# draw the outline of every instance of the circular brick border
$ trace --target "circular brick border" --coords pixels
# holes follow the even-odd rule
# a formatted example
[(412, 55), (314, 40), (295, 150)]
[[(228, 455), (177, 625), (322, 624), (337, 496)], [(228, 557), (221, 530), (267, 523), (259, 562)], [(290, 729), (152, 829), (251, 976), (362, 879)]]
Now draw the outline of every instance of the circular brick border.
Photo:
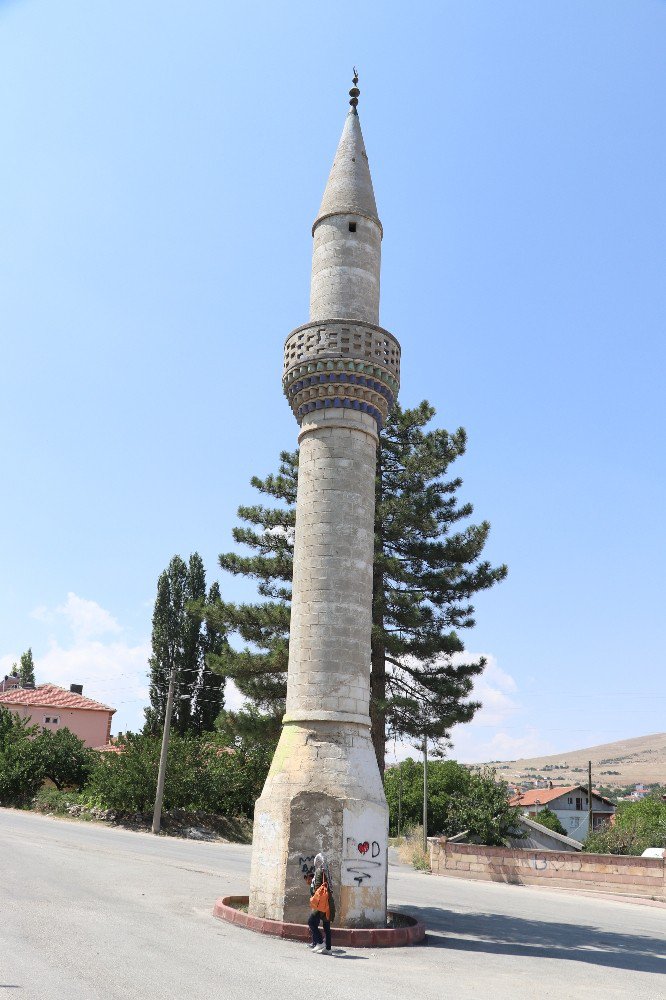
[[(423, 940), (426, 934), (425, 924), (405, 914), (399, 915), (410, 922), (410, 926), (395, 928), (374, 929), (332, 928), (332, 945), (363, 948), (404, 946), (415, 944)], [(236, 907), (249, 903), (249, 896), (224, 896), (216, 901), (213, 912), (215, 917), (256, 932), (293, 940), (306, 941), (310, 940), (310, 932), (307, 924), (299, 924), (254, 917)]]

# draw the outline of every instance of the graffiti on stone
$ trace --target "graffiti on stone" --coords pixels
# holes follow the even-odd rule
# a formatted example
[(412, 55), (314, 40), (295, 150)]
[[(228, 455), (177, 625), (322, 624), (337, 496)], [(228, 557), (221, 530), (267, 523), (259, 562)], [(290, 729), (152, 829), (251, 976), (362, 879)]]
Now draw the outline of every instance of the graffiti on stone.
[(545, 852), (536, 854), (531, 862), (534, 870), (538, 872), (550, 869), (554, 871), (566, 870), (569, 871), (577, 871), (581, 870), (581, 861), (574, 853), (567, 853)]
[[(346, 875), (359, 886), (372, 881), (373, 877), (377, 875), (383, 864), (378, 860), (381, 850), (379, 843), (375, 840), (371, 841), (365, 840), (359, 842), (354, 837), (347, 837), (345, 844), (345, 856), (342, 863), (343, 877)], [(362, 860), (358, 860), (358, 854), (362, 855)]]
[(345, 808), (343, 815), (343, 845), (341, 861), (341, 884), (350, 888), (371, 887), (380, 887), (385, 885), (387, 856), (387, 826), (385, 813), (367, 803), (354, 810)]
[(303, 875), (314, 874), (314, 861), (315, 855), (305, 856), (300, 855), (298, 859), (298, 865)]

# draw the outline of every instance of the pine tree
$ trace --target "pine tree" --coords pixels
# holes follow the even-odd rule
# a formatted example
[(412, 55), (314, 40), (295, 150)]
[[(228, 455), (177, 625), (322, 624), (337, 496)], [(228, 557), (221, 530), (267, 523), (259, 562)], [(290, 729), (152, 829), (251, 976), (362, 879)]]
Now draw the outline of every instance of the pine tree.
[(33, 654), (30, 648), (21, 655), (18, 673), (21, 688), (35, 685), (35, 678)]
[(426, 400), (413, 410), (403, 410), (396, 405), (380, 435), (376, 495), (371, 692), (371, 716), (373, 741), (381, 771), (384, 767), (384, 750), (387, 736), (426, 738), (441, 750), (448, 742), (451, 726), (469, 721), (481, 705), (468, 699), (476, 676), (486, 667), (484, 658), (464, 663), (464, 643), (458, 631), (475, 625), (472, 596), (506, 577), (507, 566), (494, 567), (480, 558), (491, 528), (488, 522), (458, 527), (474, 513), (471, 503), (460, 503), (457, 494), (462, 484), (461, 478), (446, 479), (449, 466), (466, 452), (466, 433), (462, 427), (452, 434), (442, 429), (426, 430), (436, 411)]
[(175, 694), (171, 727), (181, 735), (214, 729), (215, 719), (224, 705), (223, 678), (216, 676), (211, 680), (205, 661), (206, 655), (219, 653), (224, 634), (213, 627), (204, 626), (203, 609), (206, 601), (219, 601), (219, 588), (215, 583), (206, 596), (205, 570), (199, 553), (193, 553), (187, 565), (180, 556), (174, 556), (158, 580), (157, 594), (152, 621), (152, 655), (150, 659), (150, 707), (145, 710), (146, 719), (145, 732), (156, 733), (160, 732), (164, 723), (171, 667), (175, 664)]
[(236, 576), (249, 576), (257, 580), (259, 593), (265, 600), (257, 604), (237, 604), (220, 601), (206, 608), (208, 626), (225, 634), (236, 634), (245, 645), (240, 651), (227, 643), (218, 655), (209, 657), (209, 665), (225, 676), (231, 677), (242, 694), (249, 698), (249, 707), (236, 713), (223, 712), (222, 725), (228, 734), (262, 742), (274, 742), (279, 735), (286, 695), (293, 546), (298, 462), (298, 454), (281, 452), (279, 472), (262, 480), (254, 476), (250, 482), (258, 491), (279, 501), (279, 508), (260, 505), (239, 507), (238, 514), (249, 526), (235, 527), (232, 533), (235, 541), (254, 550), (256, 554), (247, 557), (232, 553), (219, 555), (221, 568)]
[[(423, 739), (424, 735), (441, 749), (447, 742), (452, 725), (470, 720), (480, 705), (469, 699), (475, 677), (485, 668), (484, 659), (464, 663), (464, 645), (458, 630), (474, 625), (472, 596), (506, 577), (506, 566), (493, 567), (481, 558), (490, 524), (458, 526), (472, 515), (472, 505), (458, 502), (459, 478), (446, 479), (449, 465), (465, 452), (466, 434), (462, 428), (453, 433), (425, 429), (436, 411), (425, 401), (413, 410), (395, 408), (381, 433), (377, 459), (371, 689), (372, 736), (380, 769), (384, 769), (385, 744), (388, 737)], [(220, 566), (231, 574), (255, 577), (263, 602), (258, 604), (220, 603), (207, 609), (208, 621), (247, 644), (239, 651), (229, 647), (210, 663), (234, 681), (253, 707), (237, 714), (226, 713), (225, 724), (250, 736), (277, 735), (285, 700), (298, 455), (282, 452), (279, 475), (251, 481), (258, 490), (280, 502), (278, 507), (259, 505), (239, 507), (238, 514), (247, 525), (233, 530), (234, 540), (254, 550), (253, 555), (221, 554)]]

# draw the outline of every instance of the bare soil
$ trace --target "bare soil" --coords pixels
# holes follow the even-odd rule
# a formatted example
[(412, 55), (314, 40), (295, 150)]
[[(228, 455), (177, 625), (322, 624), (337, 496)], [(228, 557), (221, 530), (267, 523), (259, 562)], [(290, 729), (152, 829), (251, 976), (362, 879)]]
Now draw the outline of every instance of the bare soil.
[(568, 751), (548, 756), (519, 759), (513, 761), (491, 762), (500, 776), (511, 783), (540, 776), (551, 780), (557, 786), (586, 783), (588, 760), (592, 761), (593, 782), (597, 786), (602, 785), (614, 788), (621, 788), (638, 783), (653, 784), (666, 784), (666, 733), (658, 733), (577, 750)]

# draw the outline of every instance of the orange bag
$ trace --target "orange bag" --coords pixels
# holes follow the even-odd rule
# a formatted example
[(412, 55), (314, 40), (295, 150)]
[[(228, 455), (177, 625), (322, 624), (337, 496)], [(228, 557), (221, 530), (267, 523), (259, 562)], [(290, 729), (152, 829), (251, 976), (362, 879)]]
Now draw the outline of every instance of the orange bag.
[(312, 909), (321, 912), (324, 916), (326, 920), (330, 920), (330, 902), (328, 886), (325, 875), (321, 886), (315, 890), (310, 900), (310, 905)]

